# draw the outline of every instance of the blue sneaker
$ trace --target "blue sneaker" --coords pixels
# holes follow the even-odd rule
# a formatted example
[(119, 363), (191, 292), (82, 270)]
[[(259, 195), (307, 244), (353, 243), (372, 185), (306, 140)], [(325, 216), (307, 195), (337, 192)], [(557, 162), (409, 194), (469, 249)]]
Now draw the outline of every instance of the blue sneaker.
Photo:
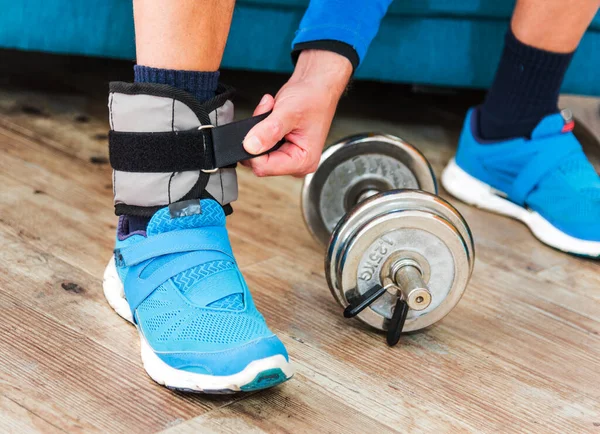
[(464, 202), (520, 220), (527, 225), (535, 236), (543, 242), (557, 249), (581, 256), (600, 257), (600, 178), (586, 157), (572, 131), (574, 125), (573, 121), (558, 114), (550, 115), (541, 120), (533, 132), (531, 139), (521, 138), (498, 142), (488, 143), (477, 137), (477, 109), (471, 109), (467, 115), (460, 139), (457, 154), (443, 172), (442, 183), (447, 191)]
[(106, 298), (115, 311), (137, 327), (141, 342), (141, 354), (144, 367), (153, 380), (172, 389), (209, 393), (228, 393), (261, 389), (277, 385), (291, 378), (293, 371), (284, 345), (268, 328), (264, 319), (254, 306), (250, 293), (233, 256), (225, 225), (225, 215), (220, 205), (212, 199), (201, 200), (202, 213), (183, 217), (171, 218), (168, 208), (160, 209), (152, 218), (145, 232), (134, 232), (127, 235), (127, 218), (121, 217), (117, 234), (115, 253), (105, 272), (103, 285)]

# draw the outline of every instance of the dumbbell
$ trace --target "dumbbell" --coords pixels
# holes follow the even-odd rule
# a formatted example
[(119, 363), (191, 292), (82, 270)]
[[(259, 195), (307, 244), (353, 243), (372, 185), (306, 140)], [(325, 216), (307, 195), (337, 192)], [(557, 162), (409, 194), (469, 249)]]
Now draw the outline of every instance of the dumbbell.
[(391, 347), (397, 343), (402, 333), (423, 329), (439, 321), (455, 307), (466, 289), (474, 264), (474, 245), (470, 230), (465, 220), (453, 206), (437, 195), (435, 175), (428, 161), (417, 149), (400, 138), (386, 134), (366, 133), (346, 138), (325, 149), (316, 172), (305, 178), (302, 190), (302, 211), (307, 227), (316, 240), (326, 246), (325, 273), (329, 288), (336, 301), (344, 308), (344, 317), (355, 317), (374, 328), (387, 332), (387, 342)]

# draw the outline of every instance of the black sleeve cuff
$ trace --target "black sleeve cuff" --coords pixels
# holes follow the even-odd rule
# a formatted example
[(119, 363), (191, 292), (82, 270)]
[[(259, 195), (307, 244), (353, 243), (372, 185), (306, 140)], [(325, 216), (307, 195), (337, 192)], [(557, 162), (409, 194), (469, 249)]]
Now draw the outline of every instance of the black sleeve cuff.
[(301, 52), (308, 49), (314, 49), (330, 51), (341, 55), (347, 58), (352, 65), (354, 73), (360, 62), (359, 57), (355, 49), (349, 44), (335, 40), (317, 40), (315, 41), (304, 42), (295, 44), (291, 53), (293, 65), (295, 65)]

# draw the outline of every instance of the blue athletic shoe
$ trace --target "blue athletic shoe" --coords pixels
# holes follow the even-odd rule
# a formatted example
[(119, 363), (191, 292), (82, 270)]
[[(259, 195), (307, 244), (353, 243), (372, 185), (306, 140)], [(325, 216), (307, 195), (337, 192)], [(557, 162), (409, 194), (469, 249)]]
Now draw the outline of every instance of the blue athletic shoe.
[(467, 115), (456, 155), (443, 172), (442, 183), (446, 190), (460, 200), (478, 207), (512, 217), (524, 222), (538, 239), (553, 247), (573, 254), (592, 257), (600, 257), (600, 178), (586, 157), (572, 131), (574, 123), (560, 114), (550, 115), (541, 120), (533, 132), (531, 139), (521, 138), (489, 143), (477, 137), (477, 109), (471, 109)]
[(209, 393), (226, 393), (255, 390), (274, 386), (292, 377), (293, 371), (284, 345), (269, 329), (260, 313), (255, 308), (250, 293), (234, 259), (225, 226), (225, 216), (221, 207), (217, 202), (207, 199), (201, 201), (202, 213), (171, 219), (168, 207), (161, 209), (152, 217), (146, 232), (134, 232), (127, 235), (127, 218), (121, 217), (117, 234), (115, 253), (106, 270), (103, 283), (105, 296), (117, 313), (134, 324), (139, 331), (143, 364), (150, 377), (159, 383), (173, 389)]

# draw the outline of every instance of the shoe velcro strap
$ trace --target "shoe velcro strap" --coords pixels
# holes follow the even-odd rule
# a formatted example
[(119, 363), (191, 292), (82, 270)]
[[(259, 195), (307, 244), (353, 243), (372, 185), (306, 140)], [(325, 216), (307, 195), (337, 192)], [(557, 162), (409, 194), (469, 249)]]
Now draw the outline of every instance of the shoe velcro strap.
[(115, 260), (118, 267), (126, 266), (129, 267), (153, 258), (170, 254), (197, 251), (212, 251), (219, 252), (228, 257), (228, 260), (235, 261), (227, 235), (225, 227), (220, 228), (211, 227), (209, 228), (200, 228), (179, 230), (155, 235), (126, 247), (115, 250)]
[(140, 277), (147, 264), (138, 264), (130, 268), (126, 276), (124, 285), (126, 298), (134, 317), (135, 311), (140, 304), (161, 285), (178, 274), (193, 267), (217, 260), (229, 260), (230, 258), (221, 252), (213, 251), (196, 251), (185, 253), (173, 259), (157, 269), (144, 279)]
[[(203, 285), (202, 289), (194, 292), (194, 304), (201, 307), (207, 307), (212, 303), (226, 297), (237, 294), (243, 294), (244, 290), (242, 285), (212, 284), (214, 285)], [(237, 272), (233, 268), (228, 270)]]
[[(203, 126), (196, 130), (157, 132), (131, 132), (109, 131), (109, 153), (111, 166), (116, 170), (126, 172), (157, 173), (180, 172), (198, 170), (209, 171), (233, 165), (241, 161), (259, 156), (246, 152), (243, 146), (243, 141), (248, 132), (257, 124), (268, 116), (271, 112), (216, 127), (208, 126)], [(281, 140), (271, 149), (261, 155), (274, 151), (283, 144), (285, 140)]]
[(524, 205), (527, 197), (535, 188), (544, 177), (547, 174), (553, 170), (565, 160), (570, 155), (583, 152), (579, 143), (572, 133), (568, 133), (563, 140), (558, 140), (554, 137), (546, 139), (539, 140), (539, 150), (527, 164), (522, 168), (517, 177), (513, 182), (511, 190), (508, 196), (514, 202), (522, 206)]

